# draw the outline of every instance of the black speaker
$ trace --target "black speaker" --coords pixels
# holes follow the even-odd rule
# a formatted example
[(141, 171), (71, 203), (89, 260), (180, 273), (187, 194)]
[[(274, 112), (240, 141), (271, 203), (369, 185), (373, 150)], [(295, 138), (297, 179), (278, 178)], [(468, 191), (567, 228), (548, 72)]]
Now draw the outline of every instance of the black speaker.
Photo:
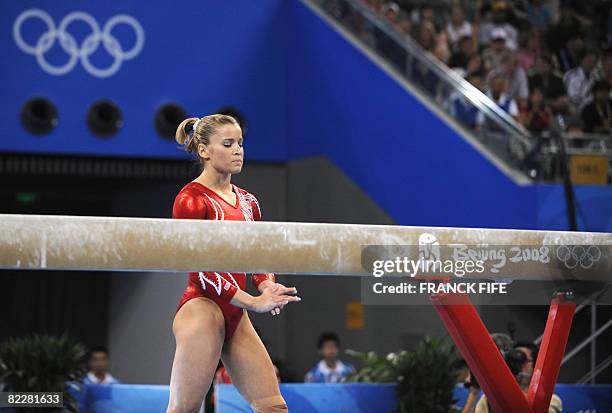
[(174, 140), (177, 127), (187, 116), (183, 108), (174, 103), (168, 103), (159, 107), (155, 114), (154, 121), (154, 125), (157, 132), (163, 139)]
[(123, 120), (121, 110), (112, 101), (97, 101), (89, 109), (87, 113), (87, 123), (90, 130), (97, 136), (107, 138), (113, 136), (120, 130), (123, 125)]
[(58, 125), (59, 121), (57, 108), (55, 106), (51, 101), (44, 97), (36, 97), (27, 101), (23, 106), (21, 112), (21, 121), (24, 128), (33, 135), (44, 135), (49, 133)]

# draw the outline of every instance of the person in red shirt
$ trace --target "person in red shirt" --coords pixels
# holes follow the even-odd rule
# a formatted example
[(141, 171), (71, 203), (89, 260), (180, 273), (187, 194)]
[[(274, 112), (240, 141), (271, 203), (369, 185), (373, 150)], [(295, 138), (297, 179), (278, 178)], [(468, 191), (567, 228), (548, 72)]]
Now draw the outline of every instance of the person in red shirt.
[[(251, 278), (261, 295), (254, 297), (246, 292), (246, 273), (210, 272), (190, 272), (188, 285), (178, 305), (173, 325), (176, 349), (171, 375), (168, 413), (199, 412), (203, 399), (211, 385), (220, 358), (223, 362), (234, 384), (256, 412), (288, 412), (287, 406), (280, 392), (272, 361), (249, 319), (246, 310), (278, 315), (287, 303), (300, 301), (295, 288), (276, 283), (274, 274), (254, 274)], [(249, 221), (261, 220), (261, 211), (256, 197), (231, 183), (231, 176), (241, 171), (244, 157), (242, 129), (232, 116), (216, 114), (199, 118), (187, 118), (177, 127), (176, 138), (186, 151), (197, 155), (203, 165), (203, 171), (197, 178), (184, 186), (175, 199), (172, 218)]]

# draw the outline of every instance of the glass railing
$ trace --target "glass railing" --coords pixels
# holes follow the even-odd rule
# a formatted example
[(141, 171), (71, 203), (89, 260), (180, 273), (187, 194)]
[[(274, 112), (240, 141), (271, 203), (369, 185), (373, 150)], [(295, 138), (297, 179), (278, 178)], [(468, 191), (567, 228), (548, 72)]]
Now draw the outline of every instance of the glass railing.
[(536, 135), (530, 132), (485, 94), (422, 47), (411, 36), (403, 34), (381, 15), (375, 12), (362, 0), (307, 0), (313, 7), (334, 20), (347, 30), (365, 47), (384, 59), (393, 72), (403, 78), (442, 113), (454, 121), (455, 125), (467, 135), (474, 138), (498, 161), (514, 173), (532, 181), (558, 181), (562, 179), (563, 168), (558, 167), (562, 160), (567, 165), (569, 158), (574, 155), (606, 157), (612, 159), (610, 137), (563, 132), (563, 126), (557, 128), (558, 133), (548, 132)]

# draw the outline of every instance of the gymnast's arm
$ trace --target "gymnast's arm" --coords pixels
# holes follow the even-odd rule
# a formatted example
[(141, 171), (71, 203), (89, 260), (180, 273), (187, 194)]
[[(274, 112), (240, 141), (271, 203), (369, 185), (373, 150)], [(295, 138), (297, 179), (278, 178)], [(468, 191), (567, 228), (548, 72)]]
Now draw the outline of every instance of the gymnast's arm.
[(264, 313), (272, 310), (276, 308), (282, 308), (290, 302), (298, 302), (302, 299), (296, 296), (297, 290), (292, 287), (285, 287), (280, 284), (275, 285), (279, 287), (271, 288), (264, 288), (261, 295), (254, 297), (241, 289), (237, 289), (230, 301), (230, 304), (252, 311), (259, 313)]
[[(283, 285), (276, 282), (275, 274), (271, 273), (259, 273), (252, 275), (252, 281), (257, 290), (263, 293), (265, 289), (270, 288), (277, 291), (288, 288)], [(253, 217), (255, 221), (262, 221), (261, 210), (257, 199), (253, 197), (251, 205), (253, 213)], [(271, 310), (272, 315), (278, 315), (284, 306), (284, 304)], [(291, 294), (297, 294), (297, 289), (290, 287)]]

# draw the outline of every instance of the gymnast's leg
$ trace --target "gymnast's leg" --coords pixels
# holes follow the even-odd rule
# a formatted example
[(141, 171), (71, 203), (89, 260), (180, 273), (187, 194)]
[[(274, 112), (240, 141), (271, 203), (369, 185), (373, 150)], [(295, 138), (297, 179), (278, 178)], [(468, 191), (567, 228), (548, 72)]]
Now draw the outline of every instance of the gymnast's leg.
[(204, 398), (210, 387), (218, 364), (224, 340), (225, 333), (224, 318), (220, 308), (212, 301), (201, 297), (188, 300), (179, 310), (174, 319), (173, 330), (176, 342), (176, 349), (170, 383), (170, 398), (167, 413), (195, 413), (199, 412)]
[(239, 323), (237, 328), (230, 340), (224, 345), (222, 353), (222, 360), (230, 375), (232, 381), (254, 410), (258, 413), (267, 413), (288, 412), (287, 406), (280, 392), (278, 382), (272, 362), (264, 345), (254, 329), (246, 311)]

